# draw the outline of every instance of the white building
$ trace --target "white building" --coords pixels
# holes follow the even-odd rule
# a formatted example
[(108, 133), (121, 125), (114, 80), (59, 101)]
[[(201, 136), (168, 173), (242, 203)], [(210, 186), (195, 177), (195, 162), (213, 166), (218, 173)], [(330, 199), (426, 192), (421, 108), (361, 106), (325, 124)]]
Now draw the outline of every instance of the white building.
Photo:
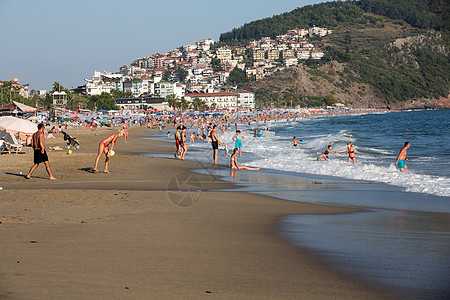
[(101, 77), (101, 73), (97, 71), (94, 71), (94, 74), (91, 80), (85, 79), (86, 82), (87, 80), (86, 89), (86, 93), (88, 96), (99, 95), (104, 92), (109, 93), (110, 93), (112, 89), (114, 89), (113, 85), (108, 82), (103, 81)]
[(311, 58), (314, 59), (320, 59), (324, 56), (324, 52), (317, 50), (312, 50), (311, 53)]
[(195, 98), (199, 98), (202, 100), (204, 100), (209, 107), (213, 107), (215, 102), (215, 107), (219, 109), (225, 108), (228, 109), (238, 109), (238, 93), (228, 92), (220, 92), (218, 93), (200, 93), (186, 94), (185, 99), (191, 103)]
[(287, 67), (294, 66), (296, 66), (298, 63), (298, 59), (295, 57), (287, 57), (283, 59), (283, 65)]
[(185, 95), (185, 85), (182, 85), (176, 82), (161, 81), (153, 84), (153, 94), (158, 95), (160, 95), (160, 97), (164, 98), (169, 95), (174, 94), (180, 98), (184, 97)]
[(238, 107), (240, 108), (244, 108), (253, 109), (255, 106), (255, 95), (253, 92), (242, 90), (238, 90)]

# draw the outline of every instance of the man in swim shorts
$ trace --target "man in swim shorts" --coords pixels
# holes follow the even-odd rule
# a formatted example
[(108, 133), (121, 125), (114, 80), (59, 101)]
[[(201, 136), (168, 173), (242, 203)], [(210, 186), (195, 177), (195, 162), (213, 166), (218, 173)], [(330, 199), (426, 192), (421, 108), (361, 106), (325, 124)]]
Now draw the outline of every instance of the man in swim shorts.
[(401, 149), (396, 161), (395, 166), (396, 164), (401, 172), (402, 172), (407, 170), (408, 168), (405, 162), (409, 160), (406, 157), (407, 153), (407, 149), (410, 147), (410, 143), (409, 142), (405, 142), (404, 147)]
[(218, 152), (218, 147), (219, 145), (223, 145), (221, 141), (219, 139), (217, 135), (217, 125), (214, 125), (212, 130), (210, 134), (212, 149), (213, 147), (213, 156), (214, 164), (218, 164), (217, 160)]
[(43, 162), (49, 175), (50, 180), (56, 180), (56, 178), (52, 175), (49, 163), (47, 154), (45, 150), (44, 138), (44, 130), (45, 128), (43, 122), (38, 125), (38, 131), (33, 134), (31, 141), (31, 145), (34, 150), (34, 163), (26, 177), (27, 179), (31, 179), (32, 174), (39, 165), (39, 164)]

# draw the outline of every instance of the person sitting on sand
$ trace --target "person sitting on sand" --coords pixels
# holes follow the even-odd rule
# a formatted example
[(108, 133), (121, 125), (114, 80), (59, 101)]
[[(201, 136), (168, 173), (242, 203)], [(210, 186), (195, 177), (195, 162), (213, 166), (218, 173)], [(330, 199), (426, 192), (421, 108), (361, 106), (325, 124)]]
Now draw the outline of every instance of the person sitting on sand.
[[(109, 173), (108, 168), (110, 157), (109, 151), (113, 149), (116, 142), (118, 138), (124, 136), (124, 131), (121, 129), (118, 133), (110, 135), (109, 137), (104, 140), (102, 140), (99, 144), (98, 154), (95, 161), (95, 165), (93, 170), (94, 172), (98, 172), (97, 166), (98, 167), (99, 160), (104, 153), (106, 157), (105, 162), (105, 167), (104, 171), (105, 173)], [(111, 149), (109, 150), (108, 148), (111, 143)]]
[(336, 152), (334, 153), (339, 153), (347, 151), (349, 155), (348, 160), (349, 164), (351, 162), (356, 163), (356, 159), (355, 152), (359, 151), (353, 146), (351, 142), (348, 142), (347, 144), (347, 148), (344, 149)]
[(332, 152), (332, 146), (330, 145), (328, 145), (327, 150), (325, 150), (322, 154), (318, 156), (317, 160), (321, 160), (319, 159), (323, 158), (327, 161), (329, 161), (329, 159), (328, 155), (331, 154), (338, 153), (336, 152)]
[(239, 149), (238, 148), (234, 148), (233, 153), (231, 156), (230, 162), (231, 166), (231, 169), (236, 169), (253, 170), (260, 170), (260, 168), (258, 168), (248, 167), (243, 165), (239, 165), (237, 161), (237, 157), (239, 152)]

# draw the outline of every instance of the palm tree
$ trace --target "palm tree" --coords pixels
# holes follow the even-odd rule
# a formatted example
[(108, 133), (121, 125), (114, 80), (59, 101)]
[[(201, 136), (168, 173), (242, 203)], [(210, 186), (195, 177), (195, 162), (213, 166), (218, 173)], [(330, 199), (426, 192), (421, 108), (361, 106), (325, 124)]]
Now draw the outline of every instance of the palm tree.
[(166, 101), (168, 102), (169, 106), (173, 108), (174, 109), (176, 109), (178, 105), (179, 100), (178, 96), (174, 94), (171, 94), (166, 96)]
[(197, 97), (193, 99), (192, 103), (192, 107), (196, 110), (198, 110), (203, 107), (204, 103), (204, 101)]
[(181, 109), (184, 111), (188, 109), (189, 107), (189, 102), (184, 98), (182, 98), (180, 102), (181, 106)]

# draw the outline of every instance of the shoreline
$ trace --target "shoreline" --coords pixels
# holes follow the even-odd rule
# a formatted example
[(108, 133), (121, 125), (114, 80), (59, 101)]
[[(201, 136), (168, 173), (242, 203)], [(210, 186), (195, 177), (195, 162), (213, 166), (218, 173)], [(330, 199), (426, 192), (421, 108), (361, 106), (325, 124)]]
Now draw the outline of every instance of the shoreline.
[[(291, 244), (276, 234), (276, 225), (281, 217), (294, 214), (319, 214), (355, 212), (361, 210), (295, 202), (242, 192), (213, 191), (236, 186), (214, 177), (195, 174), (195, 183), (200, 183), (208, 192), (200, 192), (200, 199), (191, 207), (176, 207), (167, 196), (171, 188), (165, 184), (176, 175), (190, 178), (196, 163), (149, 157), (133, 158), (132, 153), (157, 152), (169, 153), (171, 149), (149, 141), (139, 142), (138, 138), (153, 131), (132, 128), (128, 145), (120, 141), (116, 148), (119, 155), (111, 160), (112, 174), (91, 174), (81, 169), (93, 163), (96, 143), (88, 149), (81, 148), (76, 154), (77, 160), (71, 164), (85, 163), (72, 172), (59, 173), (57, 166), (73, 157), (49, 154), (51, 165), (56, 177), (60, 179), (57, 183), (41, 180), (46, 174), (41, 165), (35, 173), (38, 177), (26, 182), (27, 188), (18, 196), (18, 190), (25, 183), (15, 171), (10, 169), (0, 175), (5, 189), (0, 192), (10, 200), (2, 203), (2, 214), (16, 215), (16, 219), (2, 217), (2, 229), (8, 233), (2, 237), (2, 244), (12, 245), (1, 259), (3, 272), (0, 276), (0, 295), (31, 299), (40, 299), (70, 294), (78, 296), (95, 295), (101, 298), (124, 293), (138, 297), (151, 293), (159, 297), (186, 298), (197, 298), (214, 294), (219, 297), (254, 298), (328, 298), (331, 294), (335, 298), (361, 297), (378, 299), (390, 297), (374, 287), (360, 282), (349, 276), (331, 270), (305, 250)], [(144, 287), (146, 279), (133, 274), (130, 266), (136, 267), (153, 280), (148, 283), (154, 287)], [(51, 263), (47, 256), (53, 245), (57, 252), (57, 263)], [(83, 254), (95, 252), (91, 257), (79, 257), (74, 247), (79, 243)], [(44, 288), (50, 279), (59, 282), (58, 288)], [(131, 283), (122, 282), (114, 272), (120, 270)], [(109, 276), (91, 269), (90, 263), (104, 271), (112, 271)], [(180, 186), (173, 194), (175, 198), (186, 194)], [(65, 280), (56, 280), (50, 270), (57, 271)], [(77, 263), (81, 262), (80, 268), (91, 272), (77, 273)], [(115, 241), (111, 232), (117, 232), (122, 239)], [(39, 269), (45, 263), (50, 263), (49, 271)], [(131, 247), (133, 251), (131, 258), (124, 255)], [(79, 290), (79, 283), (88, 284), (88, 288)], [(114, 267), (106, 263), (116, 256)], [(80, 274), (89, 275), (89, 281), (83, 280)], [(15, 277), (17, 273), (26, 274), (19, 279)], [(171, 247), (178, 247), (186, 257)], [(113, 248), (106, 247), (108, 241), (113, 243)], [(71, 233), (75, 238), (66, 240)], [(128, 247), (127, 241), (136, 244)], [(152, 253), (151, 258), (146, 255), (147, 251)], [(36, 281), (40, 284), (25, 285)]]

